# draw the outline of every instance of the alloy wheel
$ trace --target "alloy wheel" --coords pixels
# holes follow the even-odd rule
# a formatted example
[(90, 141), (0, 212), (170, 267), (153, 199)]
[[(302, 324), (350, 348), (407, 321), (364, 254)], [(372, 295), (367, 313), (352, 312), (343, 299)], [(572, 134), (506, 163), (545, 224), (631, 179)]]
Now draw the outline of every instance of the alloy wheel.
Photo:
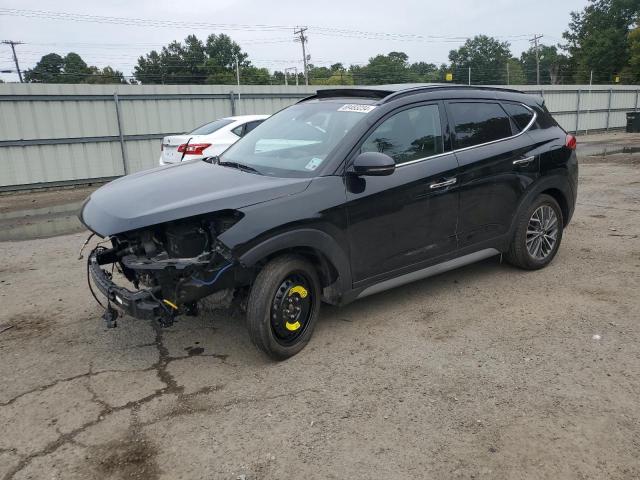
[(528, 252), (531, 257), (537, 260), (544, 260), (552, 253), (556, 245), (559, 230), (558, 217), (553, 208), (548, 205), (540, 205), (533, 213), (528, 223), (526, 237), (526, 247)]

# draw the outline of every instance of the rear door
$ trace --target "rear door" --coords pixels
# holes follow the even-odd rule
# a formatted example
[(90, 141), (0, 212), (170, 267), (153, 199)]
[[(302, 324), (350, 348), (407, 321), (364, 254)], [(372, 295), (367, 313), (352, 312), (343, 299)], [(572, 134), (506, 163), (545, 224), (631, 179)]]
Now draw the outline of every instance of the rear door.
[(457, 163), (446, 137), (446, 123), (442, 121), (444, 105), (440, 102), (405, 107), (392, 112), (378, 122), (363, 139), (358, 152), (376, 151), (388, 154), (396, 161), (396, 170), (392, 175), (381, 177), (361, 177), (346, 174), (348, 226), (353, 277), (355, 284), (398, 274), (404, 269), (410, 270), (437, 257), (455, 250), (458, 197), (456, 181)]
[[(528, 154), (531, 148), (531, 140), (524, 130), (526, 126), (520, 128), (498, 101), (486, 100), (452, 100), (447, 102), (447, 110), (453, 129), (454, 150), (459, 164), (460, 209), (459, 216), (458, 238), (460, 248), (490, 241), (508, 232), (517, 204), (527, 185), (536, 178), (539, 166), (536, 157)], [(533, 112), (526, 112), (533, 118)]]

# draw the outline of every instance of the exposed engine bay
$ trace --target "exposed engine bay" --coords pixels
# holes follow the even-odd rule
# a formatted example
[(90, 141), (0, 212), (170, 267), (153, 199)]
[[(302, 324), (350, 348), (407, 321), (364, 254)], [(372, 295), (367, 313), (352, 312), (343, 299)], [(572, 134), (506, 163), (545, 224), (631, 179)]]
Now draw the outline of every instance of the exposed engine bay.
[[(107, 296), (107, 310), (104, 317), (109, 326), (114, 326), (118, 309), (136, 317), (154, 319), (164, 326), (171, 325), (175, 317), (182, 314), (197, 314), (197, 301), (217, 291), (248, 285), (252, 275), (236, 261), (227, 247), (217, 237), (240, 220), (243, 214), (235, 210), (226, 210), (212, 214), (188, 218), (114, 235), (108, 238), (111, 248), (99, 244), (91, 253), (88, 262), (89, 272), (99, 290)], [(130, 290), (113, 283), (114, 268), (130, 282), (135, 290)]]

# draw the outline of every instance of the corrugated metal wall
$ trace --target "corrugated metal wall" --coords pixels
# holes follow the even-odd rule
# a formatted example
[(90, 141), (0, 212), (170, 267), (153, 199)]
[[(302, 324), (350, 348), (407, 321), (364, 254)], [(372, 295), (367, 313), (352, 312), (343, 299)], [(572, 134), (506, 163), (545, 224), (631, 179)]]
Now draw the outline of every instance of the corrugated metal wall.
[[(159, 155), (160, 138), (169, 134), (185, 132), (214, 119), (235, 114), (252, 114), (273, 113), (315, 92), (318, 87), (290, 86), (195, 86), (163, 85), (146, 86), (128, 85), (67, 85), (1, 84), (0, 89), (0, 190), (28, 188), (45, 184), (60, 184), (110, 178), (156, 166)], [(626, 112), (638, 109), (640, 87), (623, 86), (518, 86), (520, 90), (543, 95), (549, 109), (562, 126), (569, 131), (586, 131), (625, 127)]]

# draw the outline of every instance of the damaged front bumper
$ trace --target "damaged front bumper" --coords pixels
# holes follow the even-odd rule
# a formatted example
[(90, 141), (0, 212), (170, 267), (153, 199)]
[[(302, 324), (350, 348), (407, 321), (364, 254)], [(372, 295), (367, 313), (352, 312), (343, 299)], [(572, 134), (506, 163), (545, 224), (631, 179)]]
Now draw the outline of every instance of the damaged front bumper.
[(167, 305), (163, 305), (150, 291), (146, 290), (131, 291), (123, 287), (118, 286), (112, 281), (110, 273), (102, 269), (98, 261), (96, 252), (94, 250), (89, 257), (89, 272), (95, 285), (118, 310), (135, 318), (151, 320), (164, 319), (173, 316)]
[(91, 281), (107, 299), (107, 311), (103, 317), (109, 326), (115, 326), (114, 316), (119, 316), (116, 312), (140, 319), (157, 321), (161, 326), (170, 326), (178, 315), (196, 315), (198, 310), (197, 301), (218, 291), (232, 289), (245, 285), (248, 281), (247, 271), (237, 263), (232, 262), (212, 268), (203, 268), (200, 262), (193, 259), (174, 262), (161, 262), (141, 261), (132, 257), (120, 258), (120, 265), (130, 272), (136, 267), (135, 274), (153, 272), (164, 281), (154, 287), (132, 290), (115, 283), (111, 272), (102, 267), (114, 263), (111, 251), (96, 249), (90, 253), (88, 260), (88, 271)]
[[(111, 317), (117, 314), (116, 310), (136, 318), (156, 320), (165, 326), (170, 325), (175, 317), (182, 314), (196, 315), (198, 307), (198, 301), (216, 292), (235, 289), (248, 285), (252, 277), (252, 272), (246, 269), (225, 244), (218, 240), (218, 235), (236, 223), (243, 215), (238, 211), (224, 211), (204, 216), (189, 218), (114, 235), (99, 243), (89, 255), (88, 264), (88, 275), (99, 291), (107, 297), (105, 320), (108, 324), (112, 323)], [(113, 273), (116, 269), (132, 286), (128, 288), (115, 283)]]

